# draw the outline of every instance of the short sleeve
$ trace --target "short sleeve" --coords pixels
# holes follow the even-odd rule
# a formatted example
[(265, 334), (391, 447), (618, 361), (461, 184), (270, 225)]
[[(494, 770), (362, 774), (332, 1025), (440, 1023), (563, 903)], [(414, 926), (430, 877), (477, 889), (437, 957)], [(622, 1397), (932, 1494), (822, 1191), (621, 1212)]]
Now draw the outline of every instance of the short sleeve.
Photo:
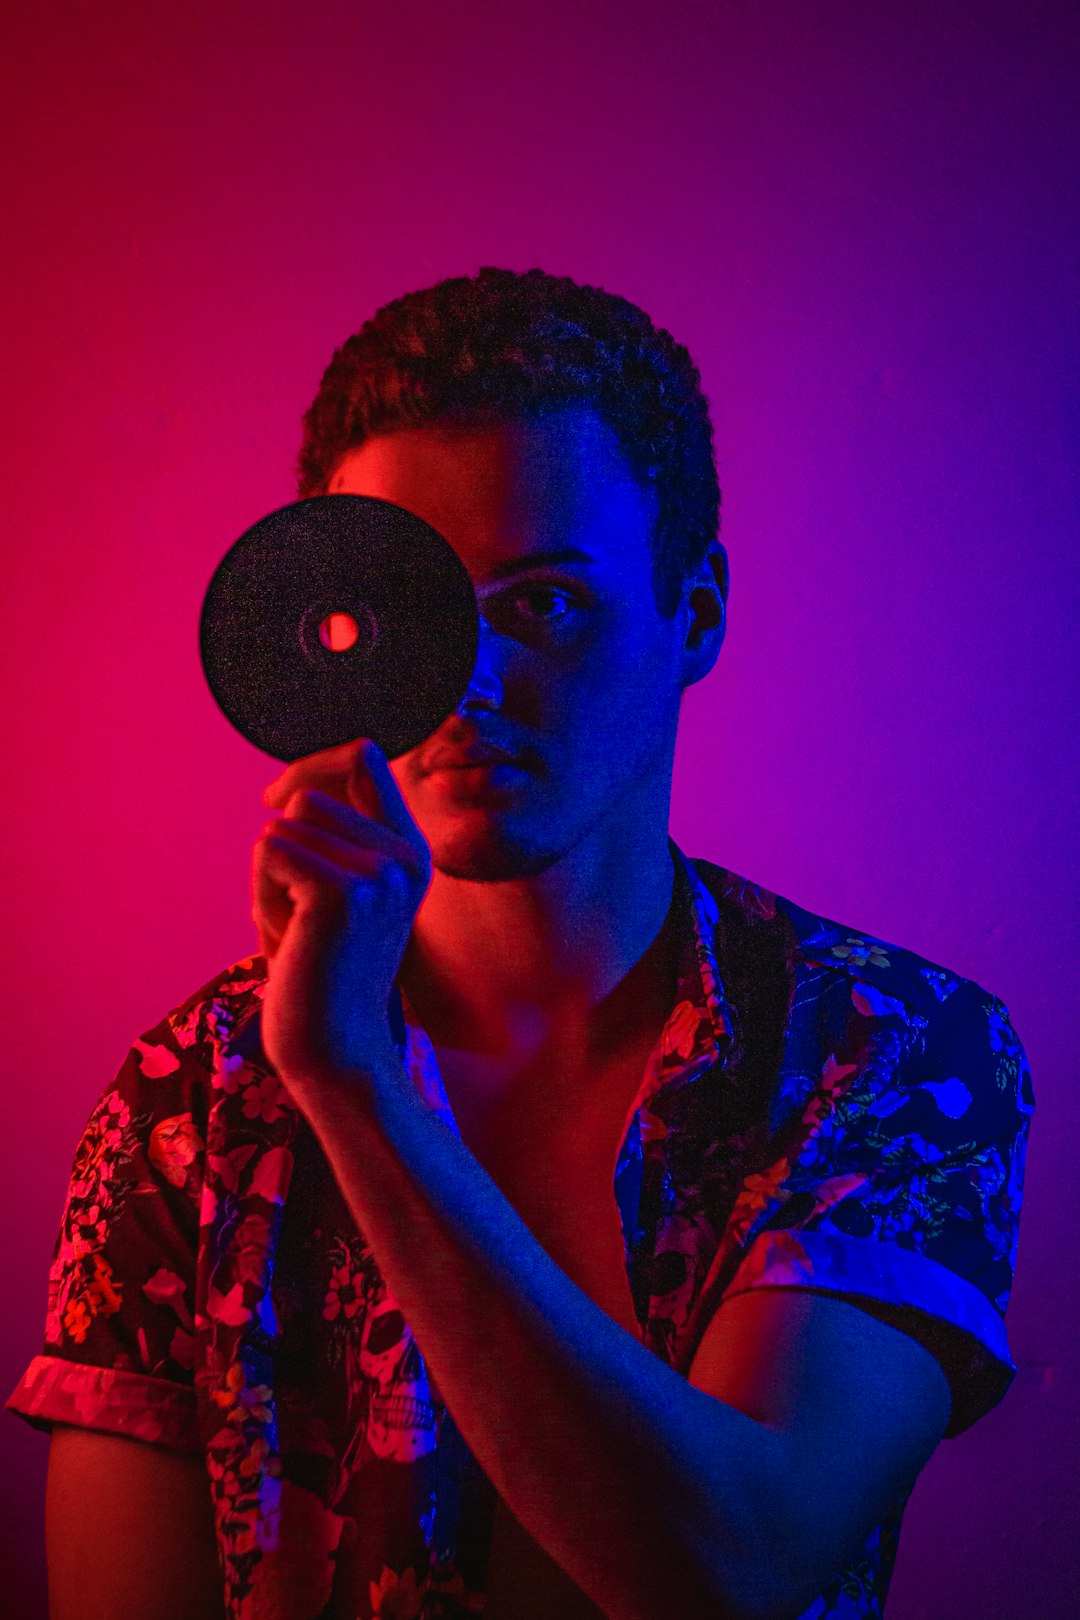
[(187, 1452), (198, 1450), (193, 1364), (194, 1286), (209, 1077), (190, 1046), (181, 1043), (171, 1016), (136, 1041), (116, 1076), (91, 1113), (76, 1151), (50, 1271), (45, 1342), (6, 1404), (33, 1425), (47, 1430), (57, 1422), (129, 1436)]
[(758, 1180), (774, 1185), (748, 1191), (765, 1218), (748, 1224), (745, 1253), (725, 1296), (754, 1287), (809, 1287), (852, 1298), (923, 1342), (939, 1359), (949, 1380), (954, 1405), (947, 1434), (959, 1434), (1000, 1400), (1015, 1374), (1004, 1325), (1016, 1256), (1027, 1134), (1034, 1103), (1028, 1061), (1002, 1001), (970, 981), (961, 981), (914, 1035), (910, 1010), (864, 985), (852, 985), (851, 998), (868, 1028), (881, 1031), (864, 1042), (870, 1061), (859, 1062), (856, 1052), (830, 1055), (798, 1149)]

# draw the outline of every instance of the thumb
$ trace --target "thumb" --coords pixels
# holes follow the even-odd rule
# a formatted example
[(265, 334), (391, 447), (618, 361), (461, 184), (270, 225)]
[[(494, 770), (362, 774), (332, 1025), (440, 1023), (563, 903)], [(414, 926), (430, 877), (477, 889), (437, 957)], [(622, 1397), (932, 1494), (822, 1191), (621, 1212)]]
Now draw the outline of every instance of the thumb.
[(410, 813), (385, 755), (372, 739), (360, 739), (350, 760), (346, 788), (351, 806), (397, 834), (414, 848), (426, 850), (424, 839)]
[(351, 746), (346, 765), (345, 786), (347, 801), (351, 807), (368, 817), (379, 821), (383, 820), (379, 794), (372, 779), (370, 767), (371, 751), (376, 747), (370, 739), (362, 738)]

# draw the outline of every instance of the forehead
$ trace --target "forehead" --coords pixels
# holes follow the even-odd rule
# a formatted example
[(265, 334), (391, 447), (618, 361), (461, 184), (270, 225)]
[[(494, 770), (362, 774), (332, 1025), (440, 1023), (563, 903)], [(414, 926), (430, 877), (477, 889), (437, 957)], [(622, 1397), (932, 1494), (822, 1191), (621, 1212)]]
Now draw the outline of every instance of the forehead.
[(486, 425), (433, 424), (376, 435), (340, 458), (328, 482), (328, 492), (366, 494), (393, 501), (427, 521), (451, 543), (477, 583), (509, 563), (522, 561), (532, 553), (574, 546), (586, 551), (605, 572), (637, 573), (651, 570), (650, 540), (655, 510), (653, 500), (636, 479), (612, 429), (591, 408), (571, 406)]

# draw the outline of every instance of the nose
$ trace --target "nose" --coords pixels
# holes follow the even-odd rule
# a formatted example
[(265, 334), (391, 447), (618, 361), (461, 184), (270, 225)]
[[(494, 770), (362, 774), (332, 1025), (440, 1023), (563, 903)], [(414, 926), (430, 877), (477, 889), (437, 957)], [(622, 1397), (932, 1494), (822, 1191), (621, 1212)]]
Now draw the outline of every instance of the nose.
[(503, 680), (498, 665), (497, 643), (498, 637), (482, 613), (479, 618), (479, 629), (477, 657), (467, 688), (457, 707), (457, 714), (464, 715), (476, 709), (498, 710), (503, 704)]

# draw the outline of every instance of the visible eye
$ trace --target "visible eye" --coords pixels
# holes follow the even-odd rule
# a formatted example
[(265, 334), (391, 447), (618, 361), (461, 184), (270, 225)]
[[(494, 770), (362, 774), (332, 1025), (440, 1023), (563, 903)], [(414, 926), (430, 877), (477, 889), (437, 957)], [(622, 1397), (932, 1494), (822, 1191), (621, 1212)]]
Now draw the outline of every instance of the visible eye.
[(535, 577), (507, 584), (500, 590), (480, 595), (480, 610), (483, 618), (497, 634), (524, 643), (553, 647), (569, 645), (580, 634), (584, 634), (594, 614), (595, 603), (593, 595), (587, 587), (568, 581), (549, 580)]
[(563, 618), (572, 610), (574, 603), (571, 593), (552, 586), (538, 583), (507, 594), (505, 600), (516, 607), (524, 605), (524, 616), (535, 621), (550, 623)]

